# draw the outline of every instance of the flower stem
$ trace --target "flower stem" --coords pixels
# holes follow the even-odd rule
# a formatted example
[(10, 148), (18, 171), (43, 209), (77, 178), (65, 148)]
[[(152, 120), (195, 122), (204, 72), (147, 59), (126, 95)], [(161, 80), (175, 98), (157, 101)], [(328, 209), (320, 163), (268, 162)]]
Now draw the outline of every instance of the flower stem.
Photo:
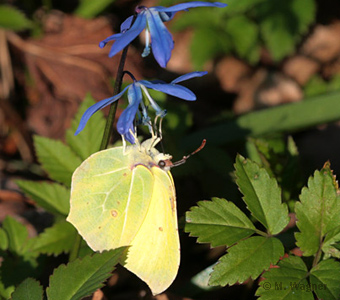
[[(109, 113), (104, 131), (103, 138), (101, 143), (100, 150), (102, 150), (106, 149), (109, 143), (111, 135), (112, 135), (113, 128), (113, 124), (115, 119), (116, 110), (117, 110), (118, 101), (115, 101), (115, 102), (111, 104)], [(124, 72), (123, 74), (126, 57), (127, 57), (128, 45), (123, 50), (117, 73), (114, 89), (114, 95), (118, 94), (119, 93), (121, 89), (122, 81), (124, 74)]]

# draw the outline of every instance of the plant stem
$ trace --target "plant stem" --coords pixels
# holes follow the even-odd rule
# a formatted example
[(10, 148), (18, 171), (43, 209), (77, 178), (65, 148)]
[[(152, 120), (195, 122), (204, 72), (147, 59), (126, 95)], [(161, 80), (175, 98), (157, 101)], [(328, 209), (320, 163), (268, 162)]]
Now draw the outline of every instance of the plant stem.
[(75, 260), (79, 255), (79, 251), (81, 246), (82, 239), (80, 235), (78, 233), (75, 238), (74, 245), (72, 249), (71, 250), (69, 257), (69, 262), (71, 262)]
[[(101, 143), (100, 150), (102, 150), (106, 149), (109, 143), (111, 135), (112, 135), (113, 128), (113, 124), (115, 119), (116, 110), (117, 110), (118, 101), (115, 101), (115, 102), (111, 104), (109, 113), (104, 131), (103, 138)], [(128, 46), (126, 46), (123, 51), (119, 65), (116, 78), (114, 89), (114, 95), (118, 94), (119, 93), (121, 89), (122, 81), (124, 74), (123, 72), (124, 70), (125, 61), (127, 56)]]

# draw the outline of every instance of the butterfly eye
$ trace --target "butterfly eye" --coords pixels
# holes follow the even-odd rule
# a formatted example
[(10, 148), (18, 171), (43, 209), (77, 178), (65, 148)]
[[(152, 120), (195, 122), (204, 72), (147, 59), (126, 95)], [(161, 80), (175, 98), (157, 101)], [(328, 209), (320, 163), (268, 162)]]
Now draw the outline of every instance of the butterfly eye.
[(163, 169), (166, 165), (166, 162), (164, 160), (160, 160), (158, 163), (158, 166)]

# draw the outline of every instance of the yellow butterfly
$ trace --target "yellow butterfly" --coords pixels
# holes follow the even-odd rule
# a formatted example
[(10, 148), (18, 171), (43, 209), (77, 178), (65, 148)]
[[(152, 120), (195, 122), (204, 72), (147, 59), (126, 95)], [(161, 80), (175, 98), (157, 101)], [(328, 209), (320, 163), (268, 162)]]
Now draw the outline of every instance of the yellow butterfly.
[(127, 147), (117, 147), (101, 151), (92, 155), (83, 162), (74, 173), (72, 179), (70, 211), (67, 220), (75, 226), (79, 233), (94, 251), (100, 251), (113, 249), (123, 246), (129, 246), (120, 263), (147, 283), (154, 295), (162, 292), (168, 288), (174, 280), (178, 271), (180, 260), (180, 248), (177, 221), (175, 188), (173, 179), (169, 170), (171, 166), (181, 164), (191, 155), (203, 148), (205, 141), (200, 148), (177, 163), (172, 164), (170, 155), (160, 153), (155, 147), (160, 139), (154, 137), (141, 144), (137, 143)]

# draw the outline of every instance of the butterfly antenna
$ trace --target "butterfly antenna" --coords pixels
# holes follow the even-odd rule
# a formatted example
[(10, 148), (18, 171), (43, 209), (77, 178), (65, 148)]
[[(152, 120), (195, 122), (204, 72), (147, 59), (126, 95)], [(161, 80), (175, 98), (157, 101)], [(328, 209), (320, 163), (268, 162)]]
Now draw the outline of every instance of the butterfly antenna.
[(204, 148), (206, 143), (206, 139), (205, 138), (202, 142), (202, 144), (194, 151), (190, 154), (186, 156), (185, 156), (180, 160), (176, 162), (172, 163), (171, 167), (173, 167), (181, 165), (185, 163), (188, 158), (200, 151)]

